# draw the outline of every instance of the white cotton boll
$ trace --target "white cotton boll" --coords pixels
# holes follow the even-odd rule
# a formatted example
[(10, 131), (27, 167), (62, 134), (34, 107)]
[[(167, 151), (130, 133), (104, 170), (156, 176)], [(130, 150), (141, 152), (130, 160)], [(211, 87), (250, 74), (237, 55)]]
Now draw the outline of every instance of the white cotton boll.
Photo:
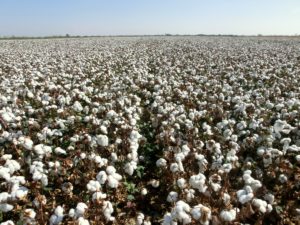
[(69, 211), (68, 216), (72, 218), (74, 218), (76, 215), (75, 209), (71, 208)]
[(183, 178), (181, 178), (177, 180), (177, 184), (180, 189), (184, 189), (186, 185), (186, 180)]
[(161, 158), (156, 161), (156, 166), (159, 167), (166, 167), (167, 165), (167, 161), (163, 158)]
[(3, 212), (8, 212), (12, 210), (14, 208), (13, 205), (7, 204), (8, 203), (4, 203), (0, 204), (0, 211)]
[(15, 172), (19, 170), (20, 170), (21, 166), (20, 165), (17, 161), (13, 160), (7, 160), (5, 164), (3, 165), (10, 170), (9, 171), (9, 172), (11, 175)]
[(90, 180), (87, 185), (87, 188), (89, 192), (95, 192), (100, 190), (101, 188), (101, 184), (98, 182), (100, 181)]
[(245, 188), (238, 191), (237, 192), (237, 196), (239, 200), (240, 203), (245, 204), (245, 203), (250, 201), (254, 196), (253, 192), (250, 186), (246, 186)]
[(79, 112), (80, 112), (84, 109), (83, 108), (80, 102), (76, 101), (75, 102), (72, 107), (74, 111)]
[(126, 173), (130, 175), (130, 176), (133, 175), (134, 172), (137, 167), (137, 163), (133, 161), (129, 162), (128, 161), (125, 165), (124, 169)]
[[(253, 206), (254, 206), (262, 213), (266, 213), (268, 208), (268, 205), (266, 201), (259, 199), (255, 198), (255, 200), (254, 198), (252, 202)], [(270, 207), (269, 208), (270, 210)]]
[(13, 221), (9, 220), (6, 221), (1, 223), (0, 224), (1, 225), (15, 225)]
[(199, 191), (199, 192), (203, 193), (207, 190), (207, 186), (205, 185), (206, 179), (205, 175), (204, 175), (200, 173), (198, 175), (194, 175), (190, 177), (189, 182), (190, 185), (194, 188), (198, 189)]
[(178, 170), (179, 172), (179, 167), (178, 163), (172, 163), (170, 166), (170, 168), (171, 172), (176, 173)]
[(142, 225), (145, 217), (143, 213), (138, 213), (136, 220), (136, 225)]
[(108, 196), (107, 195), (102, 193), (103, 192), (98, 191), (94, 193), (93, 192), (92, 199), (93, 201), (97, 201), (103, 199), (104, 199)]
[(296, 155), (296, 157), (295, 157), (297, 162), (300, 163), (300, 155)]
[(173, 191), (172, 191), (168, 194), (167, 199), (167, 201), (173, 203), (171, 202), (176, 202), (178, 198), (178, 193)]
[(15, 118), (14, 114), (13, 114), (10, 112), (3, 112), (1, 115), (2, 119), (7, 123), (9, 123), (13, 122)]
[(101, 127), (100, 125), (100, 129), (103, 134), (107, 134), (108, 133), (107, 128), (107, 127), (102, 125)]
[(225, 193), (224, 193), (222, 198), (223, 202), (225, 205), (229, 205), (230, 204), (230, 200), (231, 198), (229, 194)]
[(119, 184), (118, 180), (116, 179), (111, 175), (109, 175), (108, 178), (108, 186), (111, 188), (117, 188)]
[(101, 171), (97, 174), (96, 179), (101, 183), (99, 184), (104, 184), (105, 183), (107, 179), (107, 175), (105, 171)]
[(172, 209), (171, 215), (180, 222), (185, 225), (186, 224), (191, 223), (191, 217), (188, 213), (190, 212), (190, 206), (186, 203), (182, 201), (177, 201), (179, 202), (176, 202), (175, 208)]
[(106, 172), (108, 175), (112, 175), (112, 174), (116, 173), (116, 169), (112, 166), (107, 166), (106, 171)]
[(192, 217), (196, 220), (200, 220), (200, 223), (203, 225), (209, 225), (209, 221), (211, 220), (211, 210), (207, 207), (201, 204), (194, 206), (192, 210), (191, 211)]
[(34, 150), (36, 154), (41, 155), (41, 156), (52, 152), (52, 148), (49, 146), (43, 144), (39, 144), (35, 146), (34, 145)]
[(103, 147), (104, 147), (108, 146), (109, 142), (109, 140), (107, 136), (105, 135), (98, 135), (96, 136), (97, 144), (99, 145)]
[(7, 202), (8, 200), (11, 196), (8, 192), (1, 192), (0, 195), (0, 202), (2, 203), (3, 202)]
[(160, 184), (159, 180), (152, 179), (150, 182), (150, 184), (153, 186), (151, 187), (158, 188)]
[(19, 142), (20, 141), (22, 146), (26, 149), (28, 150), (32, 150), (33, 146), (33, 142), (30, 138), (26, 137), (24, 138), (19, 138)]
[(113, 221), (116, 219), (110, 215), (114, 212), (114, 211), (113, 207), (110, 201), (104, 201), (103, 204), (102, 210), (105, 217), (107, 221)]
[(64, 216), (63, 214), (64, 210), (61, 206), (57, 206), (55, 210), (53, 216), (52, 214), (49, 220), (49, 224), (51, 225), (55, 225), (58, 224), (62, 222)]
[(116, 153), (111, 153), (111, 158), (112, 162), (117, 162), (118, 161), (118, 157)]
[(10, 169), (5, 167), (0, 166), (0, 178), (2, 178), (6, 180), (9, 180), (10, 178)]
[(172, 217), (170, 213), (166, 213), (164, 216), (163, 220), (162, 225), (177, 225), (177, 224), (175, 221), (174, 223)]
[(57, 155), (58, 154), (66, 155), (66, 151), (59, 147), (58, 147), (54, 149), (54, 151)]
[(275, 196), (273, 194), (269, 193), (265, 195), (264, 198), (265, 200), (269, 202), (269, 204), (273, 204), (275, 199)]
[(187, 202), (193, 201), (191, 200), (194, 199), (195, 195), (193, 194), (195, 194), (195, 190), (193, 189), (186, 189), (184, 190), (186, 194), (186, 198)]
[(223, 221), (230, 222), (236, 219), (236, 215), (238, 211), (239, 213), (239, 209), (235, 208), (234, 209), (228, 210), (222, 210), (220, 214), (220, 216)]
[(88, 220), (83, 218), (84, 217), (79, 217), (77, 221), (78, 223), (78, 225), (90, 225), (89, 221)]
[(280, 174), (278, 179), (280, 179), (278, 180), (282, 183), (286, 183), (288, 180), (287, 176), (283, 174)]
[(76, 207), (76, 211), (75, 211), (77, 216), (82, 216), (88, 208), (88, 207), (85, 203), (79, 202), (81, 203), (78, 203)]
[(146, 188), (143, 188), (141, 191), (142, 196), (143, 195), (147, 195), (148, 191)]
[(24, 212), (24, 217), (28, 218), (32, 220), (35, 218), (36, 214), (36, 212), (32, 209), (25, 209)]
[(26, 187), (20, 186), (18, 185), (20, 184), (14, 184), (11, 191), (11, 195), (12, 199), (24, 200), (26, 197), (28, 193), (28, 189)]

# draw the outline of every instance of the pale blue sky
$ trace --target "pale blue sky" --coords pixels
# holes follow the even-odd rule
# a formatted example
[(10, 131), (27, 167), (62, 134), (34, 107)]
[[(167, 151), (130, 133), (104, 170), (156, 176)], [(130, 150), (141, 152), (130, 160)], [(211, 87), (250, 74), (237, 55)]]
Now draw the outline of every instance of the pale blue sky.
[(63, 35), (67, 33), (74, 35), (116, 35), (120, 34), (124, 35), (143, 34), (163, 34), (167, 33), (178, 34), (243, 34), (247, 35), (258, 34), (280, 34), (287, 35), (300, 34), (300, 0), (0, 0), (0, 36), (9, 35), (41, 36), (50, 35)]

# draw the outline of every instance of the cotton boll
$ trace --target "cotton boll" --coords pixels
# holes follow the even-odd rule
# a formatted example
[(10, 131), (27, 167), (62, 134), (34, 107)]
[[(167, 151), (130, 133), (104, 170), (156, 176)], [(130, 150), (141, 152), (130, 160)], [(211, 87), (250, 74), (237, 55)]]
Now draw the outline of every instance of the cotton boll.
[(143, 188), (141, 191), (142, 196), (143, 195), (147, 195), (148, 191), (146, 188)]
[(266, 201), (259, 199), (255, 198), (255, 200), (254, 198), (252, 202), (253, 206), (254, 206), (262, 213), (264, 213), (272, 211), (272, 206), (268, 204), (267, 203)]
[(178, 201), (175, 206), (172, 210), (171, 214), (172, 216), (172, 218), (176, 219), (180, 222), (185, 225), (186, 224), (191, 223), (191, 217), (188, 213), (190, 212), (190, 206), (186, 203), (182, 201)]
[(1, 223), (0, 224), (1, 225), (15, 225), (13, 221), (9, 220), (6, 221)]
[(191, 202), (192, 200), (192, 198), (193, 200), (195, 196), (194, 193), (195, 195), (195, 190), (193, 189), (186, 189), (184, 190), (186, 194), (186, 198), (187, 202)]
[(1, 203), (0, 206), (0, 211), (5, 213), (10, 211), (14, 208), (13, 205), (5, 203)]
[(281, 183), (286, 183), (288, 180), (287, 176), (283, 174), (280, 174), (279, 178), (278, 178)]
[(101, 171), (97, 174), (96, 179), (101, 183), (99, 184), (104, 184), (105, 183), (107, 179), (107, 175), (105, 171)]
[(33, 142), (30, 138), (26, 137), (20, 137), (19, 140), (20, 144), (26, 149), (28, 150), (32, 150), (33, 146)]
[(158, 188), (160, 184), (159, 180), (152, 179), (149, 183), (153, 186), (151, 187)]
[(111, 158), (112, 162), (117, 162), (118, 161), (118, 157), (116, 153), (111, 153)]
[(296, 155), (296, 157), (295, 157), (297, 162), (300, 163), (300, 155)]
[(57, 154), (66, 155), (66, 151), (59, 147), (58, 147), (54, 149), (54, 152)]
[(93, 201), (98, 201), (102, 199), (104, 199), (108, 196), (107, 195), (102, 193), (101, 191), (96, 191), (98, 192), (93, 193), (92, 198)]
[(88, 207), (85, 203), (79, 202), (81, 203), (78, 203), (76, 207), (75, 212), (78, 217), (80, 216), (84, 216), (83, 215), (88, 208)]
[(245, 186), (245, 188), (241, 190), (237, 191), (237, 196), (239, 200), (240, 203), (245, 204), (245, 203), (250, 201), (254, 196), (253, 192), (250, 186)]
[(178, 163), (173, 163), (170, 165), (170, 169), (173, 173), (177, 173), (175, 172), (179, 171), (179, 167)]
[(76, 216), (76, 214), (75, 209), (71, 208), (68, 213), (68, 216), (72, 218), (75, 218)]
[(137, 167), (137, 163), (133, 161), (129, 161), (131, 162), (126, 163), (124, 168), (125, 172), (131, 176), (132, 176), (134, 172)]
[(229, 194), (225, 193), (224, 193), (222, 198), (224, 205), (229, 205), (230, 204), (230, 200), (231, 198)]
[(167, 199), (167, 201), (173, 203), (171, 202), (176, 202), (178, 197), (178, 193), (173, 191), (172, 191), (168, 194)]
[(83, 218), (84, 217), (79, 217), (77, 221), (78, 225), (90, 225), (89, 221), (88, 220)]
[(106, 173), (109, 175), (114, 175), (112, 174), (116, 173), (116, 169), (112, 166), (108, 166), (106, 169)]
[(97, 144), (99, 145), (103, 147), (104, 147), (108, 146), (109, 142), (109, 140), (107, 136), (105, 135), (98, 135), (96, 136)]
[(136, 225), (142, 225), (145, 217), (143, 213), (138, 213), (136, 220)]
[(79, 112), (80, 112), (84, 109), (83, 108), (80, 102), (76, 101), (75, 102), (72, 107), (74, 111)]
[(156, 161), (156, 166), (159, 167), (166, 167), (167, 165), (167, 161), (163, 158), (161, 158)]
[(53, 216), (52, 214), (49, 221), (50, 225), (60, 224), (58, 223), (62, 222), (64, 216), (63, 214), (64, 210), (61, 206), (57, 206), (55, 210)]
[(239, 213), (239, 209), (237, 208), (233, 208), (235, 209), (227, 210), (222, 210), (220, 214), (221, 219), (226, 222), (230, 222), (235, 220), (236, 219), (236, 215), (238, 211)]
[(101, 184), (98, 182), (100, 181), (90, 180), (88, 184), (87, 183), (87, 188), (89, 192), (95, 192), (100, 190), (101, 188)]
[(11, 199), (11, 195), (7, 192), (1, 192), (0, 195), (0, 201), (1, 203), (6, 202), (7, 202), (10, 197)]
[(113, 221), (116, 219), (110, 215), (114, 212), (114, 210), (110, 201), (104, 201), (103, 204), (102, 210), (105, 217), (107, 221)]
[(10, 169), (2, 166), (0, 166), (0, 178), (2, 178), (6, 180), (9, 180), (10, 178)]
[(192, 210), (191, 209), (191, 214), (194, 220), (200, 220), (200, 223), (203, 225), (209, 225), (209, 221), (211, 220), (211, 210), (207, 207), (201, 204), (194, 206)]
[(200, 173), (198, 175), (194, 175), (190, 177), (189, 182), (190, 185), (194, 188), (198, 189), (199, 191), (199, 192), (203, 193), (207, 190), (207, 186), (205, 184), (206, 179), (205, 175), (204, 175)]
[(52, 148), (49, 146), (43, 144), (39, 144), (35, 146), (34, 147), (34, 152), (39, 155), (42, 156), (44, 155), (52, 152)]
[(186, 180), (183, 178), (181, 178), (177, 180), (177, 184), (180, 189), (184, 189), (186, 185)]

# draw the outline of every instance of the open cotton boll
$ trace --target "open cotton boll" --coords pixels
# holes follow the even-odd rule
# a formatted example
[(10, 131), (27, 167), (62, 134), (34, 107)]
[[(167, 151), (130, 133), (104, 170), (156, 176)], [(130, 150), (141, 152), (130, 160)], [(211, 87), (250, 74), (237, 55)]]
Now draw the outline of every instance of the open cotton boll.
[(127, 162), (124, 167), (125, 172), (131, 176), (132, 176), (134, 172), (137, 167), (137, 163), (134, 161), (129, 161), (131, 162)]
[(166, 167), (167, 165), (167, 161), (163, 158), (161, 158), (156, 161), (156, 166), (159, 167)]
[(88, 220), (83, 218), (84, 217), (79, 217), (77, 221), (78, 225), (90, 225), (89, 221)]
[(188, 204), (183, 201), (178, 201), (175, 206), (172, 210), (171, 214), (173, 219), (175, 219), (179, 221), (180, 222), (185, 225), (186, 224), (191, 223), (191, 217), (188, 213), (190, 212), (190, 206)]
[(242, 189), (238, 191), (237, 192), (237, 196), (239, 200), (240, 203), (245, 204), (245, 203), (250, 201), (254, 196), (253, 192), (250, 186), (245, 186), (244, 189)]
[(76, 101), (75, 101), (72, 107), (74, 111), (79, 112), (80, 112), (84, 109), (83, 108), (80, 102)]
[(77, 217), (83, 216), (83, 215), (88, 208), (88, 206), (84, 203), (81, 202), (77, 204), (75, 211)]
[(189, 184), (194, 188), (198, 189), (199, 192), (203, 193), (207, 190), (207, 186), (205, 185), (206, 179), (205, 175), (204, 175), (201, 173), (197, 174), (199, 175), (192, 175), (189, 180)]
[(20, 137), (18, 141), (20, 142), (21, 146), (22, 146), (26, 149), (28, 150), (32, 150), (33, 146), (33, 141), (28, 137)]
[(2, 166), (0, 166), (0, 178), (2, 178), (6, 180), (9, 180), (10, 178), (10, 169)]
[(184, 178), (180, 178), (177, 180), (177, 184), (180, 189), (184, 189), (186, 185), (186, 180)]
[(252, 205), (256, 207), (261, 213), (271, 212), (272, 210), (272, 206), (265, 201), (260, 199), (254, 198), (252, 201)]
[(167, 213), (164, 215), (162, 225), (177, 225), (177, 222), (174, 222), (172, 218), (171, 213), (167, 212), (169, 213)]
[(104, 199), (108, 196), (100, 191), (96, 191), (98, 192), (93, 193), (92, 198), (93, 201), (98, 201), (102, 199)]
[(104, 184), (105, 183), (107, 179), (107, 175), (105, 171), (101, 171), (97, 174), (96, 179), (101, 183), (99, 184)]
[(64, 213), (63, 215), (64, 210), (61, 206), (57, 206), (55, 209), (54, 214), (52, 214), (49, 220), (49, 224), (51, 225), (55, 225), (61, 223), (63, 219), (64, 215)]
[(1, 225), (15, 225), (13, 221), (9, 220), (6, 221), (1, 223), (0, 224)]
[(28, 189), (26, 187), (20, 186), (18, 185), (20, 184), (14, 184), (11, 190), (11, 195), (12, 199), (24, 200), (26, 197), (28, 193)]
[(239, 211), (239, 209), (237, 208), (232, 208), (234, 209), (226, 210), (222, 210), (220, 214), (220, 218), (224, 221), (229, 222), (234, 221), (236, 218), (236, 216)]
[(42, 144), (37, 144), (39, 145), (35, 145), (34, 148), (34, 152), (39, 155), (42, 156), (44, 155), (52, 152), (52, 148), (49, 146)]
[(101, 187), (101, 183), (100, 185), (99, 181), (95, 180), (90, 180), (87, 185), (87, 188), (89, 192), (93, 192), (100, 191)]
[(170, 165), (170, 169), (172, 173), (177, 173), (175, 172), (179, 171), (179, 167), (178, 163), (173, 163)]
[(198, 220), (200, 220), (200, 223), (203, 225), (209, 225), (209, 221), (211, 220), (211, 212), (210, 208), (207, 207), (201, 204), (194, 206), (191, 211), (191, 216), (192, 214), (193, 219)]
[(10, 197), (11, 199), (11, 195), (7, 192), (1, 192), (0, 195), (0, 203), (7, 202)]
[(142, 225), (145, 217), (143, 213), (138, 213), (136, 220), (136, 225)]
[(178, 193), (173, 191), (172, 191), (168, 194), (167, 199), (167, 201), (173, 203), (171, 202), (176, 202), (178, 198)]
[(59, 147), (58, 147), (54, 149), (54, 152), (57, 154), (66, 155), (66, 151), (63, 149)]
[(110, 201), (104, 201), (103, 203), (102, 210), (106, 220), (109, 221), (114, 221), (115, 219), (115, 217), (112, 217), (112, 214), (114, 211), (113, 207)]
[(295, 157), (297, 162), (300, 163), (300, 155), (296, 155), (296, 157)]
[(224, 205), (229, 205), (230, 204), (230, 200), (231, 198), (229, 194), (225, 193), (224, 193), (222, 197), (222, 198)]
[(97, 144), (103, 147), (104, 147), (108, 146), (109, 142), (109, 140), (107, 136), (105, 135), (97, 135), (96, 138)]
[(249, 185), (252, 189), (255, 192), (258, 188), (262, 187), (262, 185), (260, 181), (253, 178), (251, 176), (252, 171), (250, 170), (246, 170), (245, 172), (244, 170), (243, 179), (245, 183), (245, 185)]
[(5, 212), (5, 213), (10, 211), (14, 208), (13, 205), (5, 203), (1, 203), (0, 206), (0, 210), (1, 212)]
[(196, 152), (195, 157), (198, 161), (199, 171), (200, 173), (204, 173), (205, 172), (207, 168), (208, 162), (206, 159), (204, 155), (201, 154), (197, 154)]
[(9, 171), (9, 172), (11, 175), (15, 172), (19, 170), (20, 170), (21, 167), (19, 163), (15, 160), (7, 160), (5, 164), (3, 165), (10, 170)]
[(288, 180), (287, 176), (283, 174), (280, 174), (278, 179), (280, 179), (278, 180), (282, 183), (286, 183)]
[(15, 115), (13, 113), (9, 112), (2, 112), (1, 114), (1, 118), (7, 123), (9, 123), (14, 122), (15, 118)]

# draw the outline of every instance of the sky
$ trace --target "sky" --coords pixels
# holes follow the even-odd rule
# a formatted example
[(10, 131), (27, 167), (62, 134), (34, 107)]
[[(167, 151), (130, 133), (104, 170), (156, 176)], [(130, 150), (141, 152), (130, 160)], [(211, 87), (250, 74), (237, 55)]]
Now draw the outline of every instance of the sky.
[(0, 0), (0, 36), (38, 36), (61, 35), (69, 34), (72, 35), (131, 35), (168, 34), (221, 34), (254, 35), (260, 34), (267, 35), (289, 35), (300, 34), (300, 0)]

